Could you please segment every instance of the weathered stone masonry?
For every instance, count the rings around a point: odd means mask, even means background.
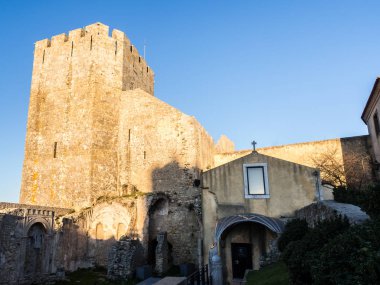
[[[166,232],[168,244],[167,262],[177,265],[184,262],[198,263],[200,259],[201,220],[199,182],[202,169],[213,166],[215,147],[212,139],[194,117],[188,116],[153,96],[154,73],[123,33],[115,29],[109,37],[109,28],[103,24],[98,23],[38,42],[35,49],[20,200],[30,208],[45,207],[59,207],[72,210],[55,213],[48,231],[45,224],[35,223],[30,239],[34,234],[36,242],[31,248],[14,247],[16,260],[7,255],[7,267],[0,267],[5,272],[16,271],[13,281],[21,279],[38,280],[46,274],[64,270],[72,271],[80,267],[107,266],[109,254],[114,244],[124,236],[133,236],[142,247],[139,257],[134,259],[133,266],[155,263],[157,238],[159,233]],[[19,264],[40,258],[41,246],[48,249],[46,260],[41,265],[44,271],[34,267],[28,269],[33,276],[28,276],[24,269],[16,268]],[[19,222],[9,206],[5,209],[2,227],[9,223],[11,228]],[[23,239],[22,234],[15,234],[18,238]],[[43,242],[39,237],[47,235]]]
[[[36,42],[29,109],[21,194],[20,201],[25,203],[75,208],[91,206],[97,197],[104,195],[116,195],[118,191],[118,134],[121,91],[139,88],[153,95],[154,74],[122,31],[114,30],[110,38],[108,26],[98,23],[79,29],[44,40]]]

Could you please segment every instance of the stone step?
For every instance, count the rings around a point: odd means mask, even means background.
[[[161,280],[160,278],[151,277],[137,284],[138,285],[148,285],[157,284],[157,282]]]
[[[184,277],[166,277],[155,283],[153,284],[158,285],[185,285],[186,283],[186,278]]]

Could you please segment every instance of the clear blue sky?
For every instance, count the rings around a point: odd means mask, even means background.
[[[366,134],[367,130],[360,116],[375,80],[380,73],[380,1],[235,1],[94,1],[13,1],[0,0],[0,128],[0,201],[18,201],[20,185],[33,55],[33,42],[99,21],[125,32],[137,48],[142,51],[145,40],[147,47],[147,61],[156,73],[155,96],[186,113],[195,116],[215,139],[224,133],[235,142],[237,149],[250,148],[250,141],[255,138],[259,147]]]

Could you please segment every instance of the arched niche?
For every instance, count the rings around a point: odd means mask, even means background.
[[[100,266],[107,266],[109,252],[111,248],[120,237],[129,231],[133,224],[135,217],[135,208],[127,204],[123,204],[115,201],[111,203],[100,203],[94,206],[88,221],[88,236],[89,244],[88,248],[89,256],[94,259],[96,264]]]
[[[123,223],[119,223],[117,227],[116,238],[118,240],[127,233],[127,228]]]
[[[48,272],[49,263],[49,255],[48,248],[49,250],[47,230],[43,223],[39,222],[35,223],[30,225],[28,228],[26,236],[25,258],[24,263],[24,275],[25,277],[33,279],[38,276]]]
[[[103,224],[99,222],[98,224],[97,222],[95,234],[96,235],[96,239],[97,241],[99,240],[103,240],[104,238],[104,233]]]
[[[157,244],[157,236],[159,232],[167,232],[168,230],[167,225],[168,227],[169,204],[168,199],[164,196],[162,196],[153,201],[150,207],[148,212],[149,218],[149,223],[148,232],[149,236],[148,251],[148,263],[153,265],[155,262],[155,252]]]

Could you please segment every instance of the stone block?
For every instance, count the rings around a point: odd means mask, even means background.
[[[166,277],[155,283],[153,284],[160,285],[185,285],[186,283],[186,278],[184,277]]]

